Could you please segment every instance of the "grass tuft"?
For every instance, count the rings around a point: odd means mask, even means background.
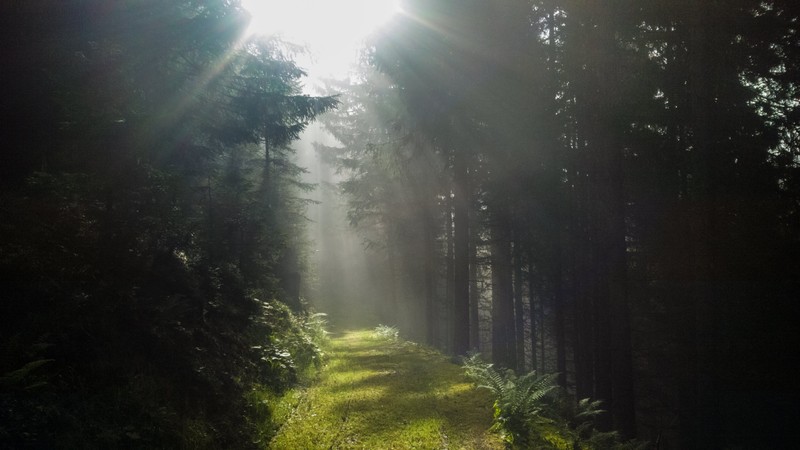
[[[381,324],[374,328],[374,333],[378,338],[382,339],[386,339],[396,341],[399,339],[399,330],[397,327],[386,325]]]

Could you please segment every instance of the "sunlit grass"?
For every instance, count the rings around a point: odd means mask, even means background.
[[[464,375],[462,368],[450,362],[438,352],[410,343],[375,338],[372,331],[347,332],[331,341],[330,358],[317,384],[307,390],[305,396],[268,448],[277,449],[503,449],[499,436],[487,432],[492,420],[491,399],[486,392],[477,390]]]

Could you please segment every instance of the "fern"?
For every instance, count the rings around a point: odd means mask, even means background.
[[[647,447],[647,443],[635,440],[623,441],[618,432],[614,431],[601,431],[595,428],[595,421],[597,417],[605,412],[601,408],[602,401],[585,398],[576,403],[570,402],[571,406],[560,413],[565,420],[564,435],[569,441],[573,442],[573,447],[583,449],[643,450]]]
[[[559,390],[556,381],[558,374],[539,374],[532,372],[518,377],[512,370],[498,370],[491,364],[483,362],[479,355],[475,354],[465,359],[464,364],[467,376],[473,379],[479,388],[488,389],[494,395],[494,422],[491,429],[501,432],[506,443],[513,448],[600,449],[635,450],[645,448],[647,444],[635,441],[622,442],[617,432],[600,432],[594,426],[594,419],[604,411],[600,409],[601,402],[584,399],[576,403]]]
[[[29,362],[20,368],[4,374],[0,375],[0,388],[10,388],[33,389],[46,385],[47,381],[36,380],[34,374],[37,369],[46,364],[55,360],[52,359],[40,359]]]
[[[529,443],[531,432],[535,424],[544,424],[553,422],[554,404],[555,397],[553,394],[557,388],[555,381],[557,374],[543,375],[532,372],[518,378],[512,370],[497,371],[492,364],[482,362],[477,354],[466,359],[464,364],[468,376],[477,382],[478,387],[488,389],[495,396],[494,411],[494,423],[493,428],[502,432],[507,443],[518,446],[525,446]]]

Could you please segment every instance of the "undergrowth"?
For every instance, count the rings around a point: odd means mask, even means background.
[[[125,342],[139,344],[123,352],[117,342],[103,343],[110,349],[101,355],[65,361],[64,350],[53,352],[54,344],[24,345],[12,339],[0,344],[0,416],[0,448],[115,448],[170,449],[263,448],[299,401],[301,390],[298,386],[314,377],[323,363],[324,314],[294,314],[282,302],[253,300],[258,306],[250,325],[236,332],[219,324],[211,314],[205,323],[190,330],[180,328],[152,329],[158,336],[135,334],[124,327],[120,332],[132,335]],[[15,354],[22,363],[4,364]]]
[[[262,359],[273,374],[254,384],[246,397],[249,408],[252,427],[255,431],[255,443],[262,445],[268,444],[282,426],[286,422],[303,398],[306,387],[316,379],[325,357],[324,348],[329,342],[328,333],[325,328],[327,324],[326,313],[315,313],[299,318],[293,315],[288,308],[283,307],[281,313],[290,329],[282,329],[283,340],[272,339],[268,349],[260,348]],[[275,322],[275,317],[265,316],[268,323]]]
[[[617,432],[601,432],[595,426],[594,419],[603,412],[600,408],[601,402],[585,399],[575,402],[556,384],[557,374],[539,374],[532,372],[519,376],[509,369],[497,369],[492,365],[481,360],[476,353],[465,360],[464,367],[467,374],[478,386],[491,392],[494,398],[494,418],[492,429],[501,433],[508,447],[513,449],[546,448],[569,450],[576,449],[606,449],[625,450],[644,449],[646,444],[636,441],[623,441]]]
[[[374,333],[377,337],[394,341],[397,341],[399,338],[399,329],[394,326],[380,324],[374,328]]]

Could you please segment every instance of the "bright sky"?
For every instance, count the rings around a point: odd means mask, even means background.
[[[250,32],[268,35],[277,34],[289,41],[306,45],[310,51],[311,61],[299,60],[300,64],[308,70],[311,78],[329,77],[344,78],[355,59],[363,39],[397,12],[397,0],[242,0],[242,4],[253,16],[250,26]]]

